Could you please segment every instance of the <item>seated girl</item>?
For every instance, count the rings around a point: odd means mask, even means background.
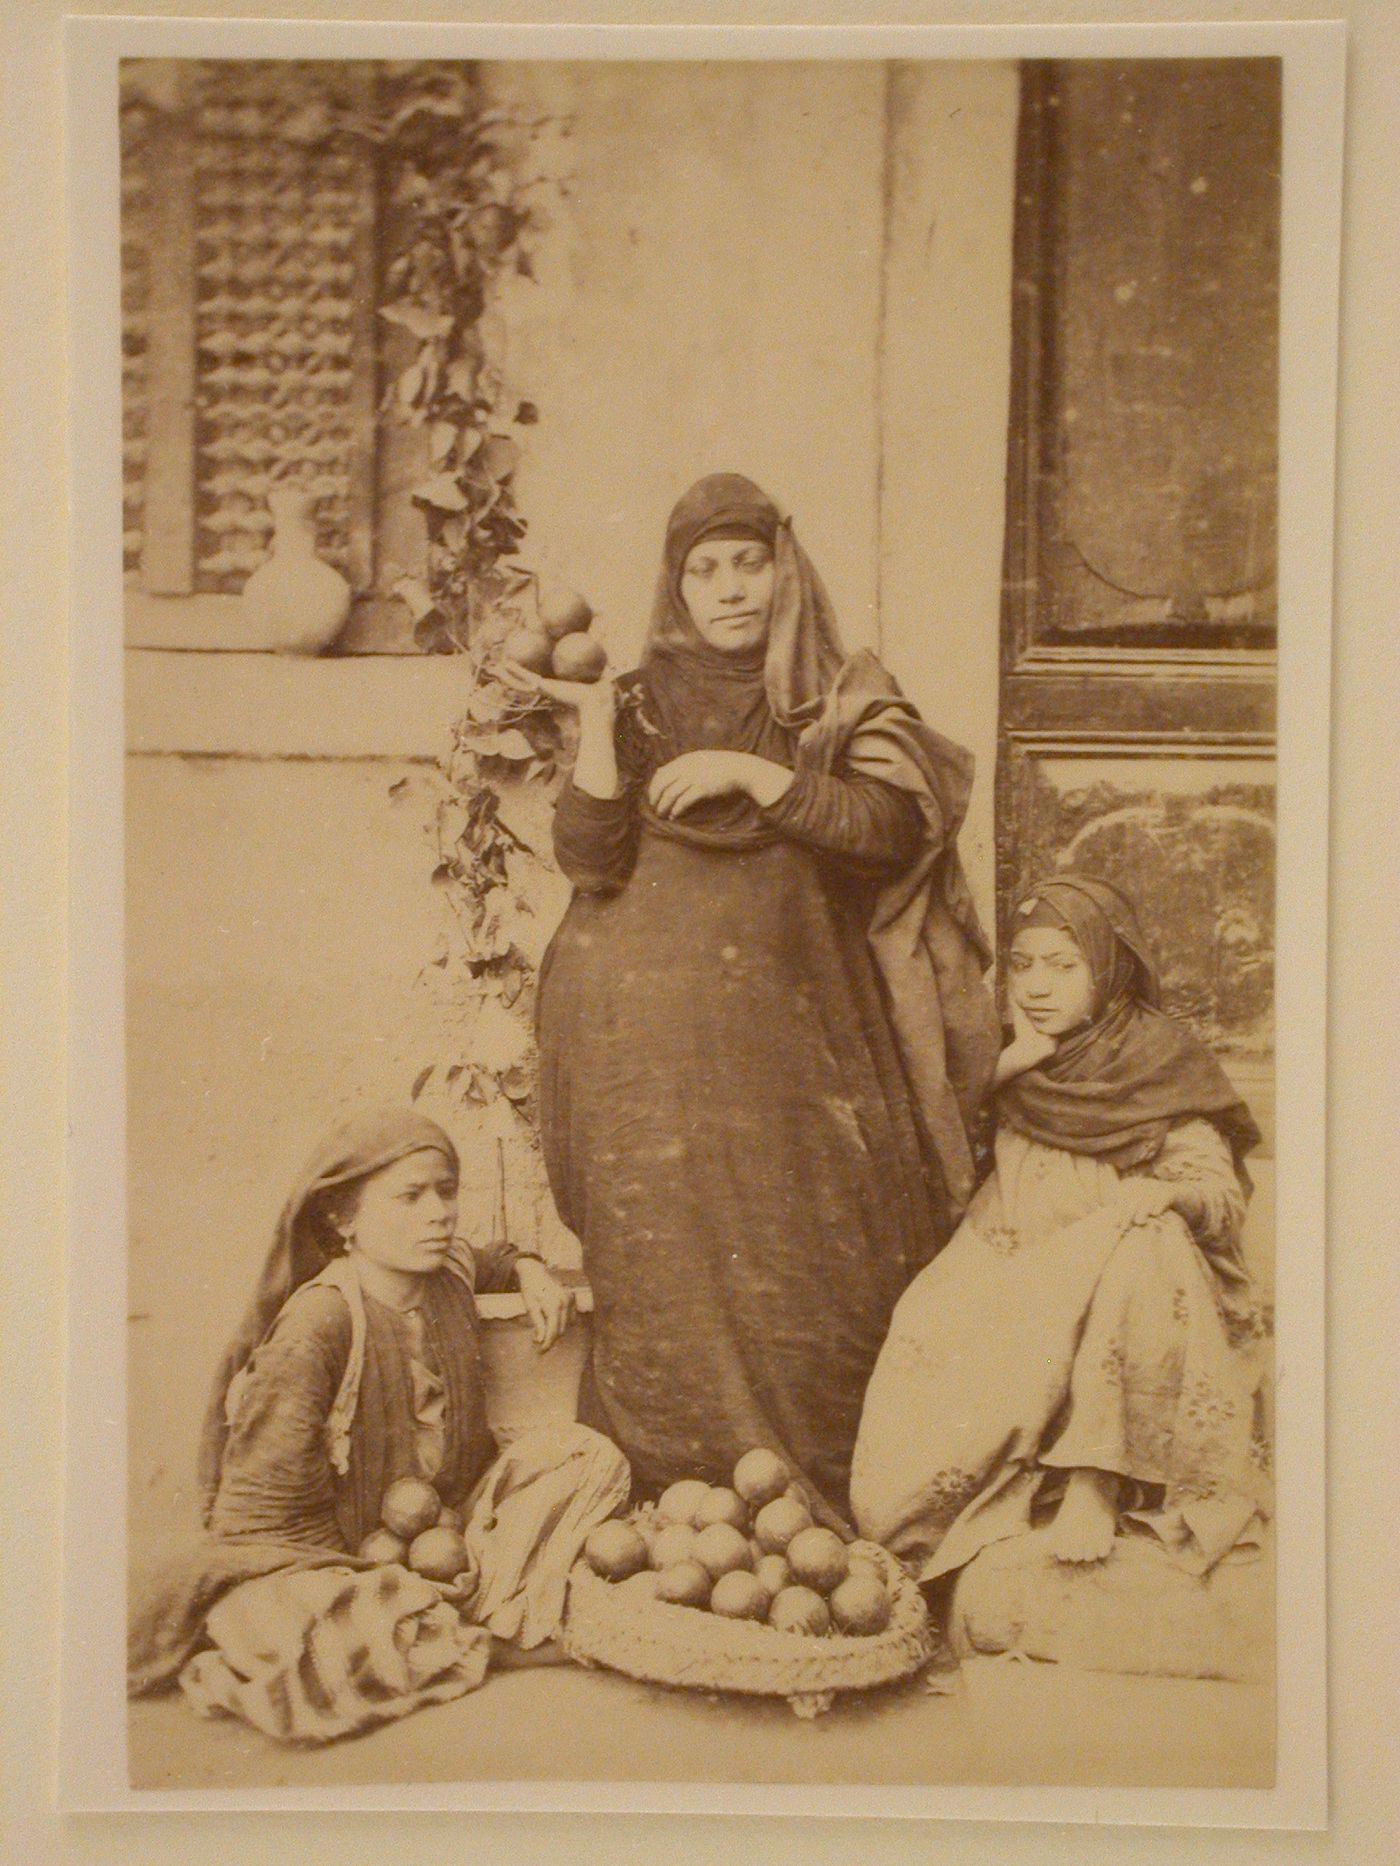
[[[1191,1033],[1157,1009],[1157,979],[1131,904],[1107,883],[1067,875],[1045,883],[1017,907],[1007,983],[1015,1033],[997,1068],[995,1166],[948,1246],[902,1296],[865,1398],[852,1479],[852,1507],[861,1532],[891,1547],[924,1583],[955,1572],[988,1544],[1045,1525],[1054,1556],[1086,1564],[1108,1557],[1119,1529],[1152,1533],[1193,1572],[1205,1573],[1246,1534],[1256,1514],[1250,1394],[1231,1339],[1251,1318],[1249,1287],[1238,1244],[1248,1185],[1241,1160],[1260,1136],[1216,1059]]]
[[[623,1455],[601,1435],[568,1422],[522,1435],[499,1457],[486,1421],[474,1292],[519,1286],[542,1348],[568,1324],[573,1299],[541,1261],[508,1248],[476,1254],[455,1237],[458,1159],[449,1136],[415,1110],[387,1109],[352,1119],[324,1142],[288,1201],[250,1309],[217,1371],[199,1457],[206,1536],[167,1566],[132,1613],[129,1683],[133,1696],[180,1681],[200,1709],[234,1711],[284,1739],[325,1739],[478,1685],[497,1643],[538,1649],[558,1630],[567,1573],[589,1529],[625,1502],[630,1478]],[[402,1477],[425,1479],[460,1517],[470,1558],[456,1587],[441,1587],[397,1565],[378,1567],[358,1551],[379,1525],[385,1492]]]

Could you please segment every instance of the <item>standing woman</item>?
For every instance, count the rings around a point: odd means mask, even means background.
[[[583,1416],[623,1447],[642,1495],[686,1474],[722,1482],[745,1448],[772,1446],[799,1472],[820,1514],[842,1521],[862,1395],[898,1295],[948,1236],[973,1187],[968,1124],[994,1068],[998,1026],[982,976],[990,957],[954,849],[971,782],[971,757],[927,728],[872,655],[844,656],[827,596],[786,520],[751,481],[729,473],[700,480],[672,511],[642,666],[616,683],[534,682],[580,714],[578,761],[556,811],[555,852],[576,893],[542,965],[538,1006],[545,1155],[560,1217],[579,1236],[596,1306]]]

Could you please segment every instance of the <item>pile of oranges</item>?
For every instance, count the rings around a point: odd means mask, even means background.
[[[522,623],[507,636],[501,648],[504,658],[536,673],[590,685],[601,677],[607,659],[601,643],[588,632],[593,618],[592,608],[580,594],[566,587],[535,578],[535,620]]]
[[[405,1477],[389,1485],[381,1504],[381,1524],[364,1539],[356,1553],[362,1558],[380,1564],[400,1564],[433,1581],[451,1583],[476,1579],[476,1563],[463,1538],[463,1519],[460,1512],[445,1505],[434,1486],[416,1477]]]
[[[768,1449],[746,1451],[734,1468],[732,1488],[686,1479],[669,1486],[655,1506],[597,1526],[585,1540],[584,1555],[595,1574],[659,1601],[704,1610],[724,1618],[757,1621],[781,1631],[817,1636],[833,1632],[865,1636],[882,1632],[889,1623],[892,1602],[875,1561],[850,1552],[840,1536],[815,1522],[805,1497],[780,1457]]]

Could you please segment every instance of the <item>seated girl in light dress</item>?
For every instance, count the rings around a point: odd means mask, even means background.
[[[995,1075],[995,1166],[949,1244],[902,1296],[865,1398],[850,1491],[859,1530],[893,1549],[924,1583],[955,1572],[990,1543],[1046,1526],[1052,1553],[1067,1563],[1107,1558],[1120,1531],[1154,1534],[1191,1571],[1203,1574],[1249,1533],[1257,1514],[1250,1392],[1234,1342],[1254,1313],[1239,1244],[1249,1182],[1241,1161],[1260,1134],[1218,1062],[1195,1036],[1157,1008],[1158,980],[1131,903],[1105,882],[1062,875],[1024,898],[1014,916],[1007,985],[1015,1032]]]

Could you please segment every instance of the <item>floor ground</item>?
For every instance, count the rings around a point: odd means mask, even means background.
[[[848,1699],[812,1722],[797,1718],[785,1703],[673,1692],[570,1666],[500,1674],[463,1700],[427,1709],[366,1736],[314,1751],[286,1751],[240,1723],[200,1720],[179,1695],[130,1706],[129,1763],[134,1788],[236,1790],[262,1787],[540,1780],[862,1784],[1033,1784],[1261,1786],[1272,1782],[1273,1709],[1271,1692],[1254,1685],[1081,1673],[1051,1665],[979,1659],[944,1690],[932,1693],[921,1681]]]

